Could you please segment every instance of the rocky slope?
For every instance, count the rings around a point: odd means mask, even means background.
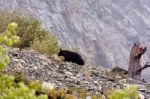
[[[108,69],[104,69],[103,67],[97,66],[87,66],[75,65],[77,64],[63,62],[57,61],[52,57],[42,54],[32,50],[23,50],[21,51],[17,49],[13,49],[9,51],[10,61],[10,63],[6,71],[11,72],[24,75],[29,80],[38,80],[42,83],[47,82],[45,83],[49,83],[53,85],[57,88],[80,88],[97,95],[100,95],[105,92],[103,91],[109,88],[122,88],[128,85],[129,84],[133,84],[137,85],[139,92],[143,94],[146,97],[143,99],[147,99],[150,98],[150,85],[147,84],[139,81],[135,81],[131,79],[129,79],[124,75],[117,73],[112,72]]]
[[[66,45],[70,48],[79,48],[81,52],[87,59],[87,63],[99,65],[106,67],[110,67],[119,66],[127,70],[128,60],[130,48],[135,41],[139,41],[148,47],[148,51],[144,57],[145,61],[149,61],[150,49],[149,39],[150,35],[149,33],[150,29],[150,18],[149,20],[150,12],[150,1],[148,0],[108,0],[50,0],[0,0],[0,9],[6,9],[10,10],[14,9],[22,12],[26,15],[31,15],[39,19],[42,23],[45,28],[54,33],[59,37],[60,45]],[[147,73],[150,71],[145,71],[143,74],[146,79],[150,81],[149,77]]]

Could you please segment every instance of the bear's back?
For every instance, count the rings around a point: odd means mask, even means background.
[[[67,50],[60,50],[59,54],[57,55],[59,56],[63,56],[65,60],[66,61],[76,63],[80,65],[84,65],[84,61],[80,55],[78,53],[69,51]]]

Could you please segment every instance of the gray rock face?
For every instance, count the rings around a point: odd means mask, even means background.
[[[128,61],[130,48],[135,41],[139,41],[148,47],[148,51],[144,57],[145,62],[149,61],[150,49],[150,43],[149,45],[150,37],[150,18],[149,20],[150,12],[150,0],[0,0],[0,9],[8,9],[13,10],[11,9],[19,10],[26,15],[33,15],[37,18],[42,22],[43,26],[53,33],[54,33],[58,36],[60,41],[60,45],[65,45],[71,48],[79,48],[81,52],[87,59],[87,63],[92,64],[100,65],[106,67],[111,67],[118,66],[127,69],[128,65]],[[147,75],[146,70],[142,75]],[[147,80],[149,76],[145,76]]]

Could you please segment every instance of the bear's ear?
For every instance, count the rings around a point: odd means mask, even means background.
[[[62,51],[61,47],[60,50],[61,51]]]

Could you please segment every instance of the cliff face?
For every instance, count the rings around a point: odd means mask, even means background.
[[[99,65],[106,67],[118,66],[127,69],[128,65],[128,61],[130,48],[135,41],[139,41],[143,44],[148,47],[148,49],[144,58],[145,62],[149,61],[150,55],[150,24],[150,0],[0,0],[0,9],[15,10],[19,10],[26,15],[33,15],[37,18],[42,22],[43,26],[53,33],[54,33],[59,37],[60,45],[65,45],[71,48],[76,48],[80,49],[81,53],[87,57],[87,63]],[[142,75],[147,75],[145,79],[148,79],[148,74],[145,74],[148,70]]]

